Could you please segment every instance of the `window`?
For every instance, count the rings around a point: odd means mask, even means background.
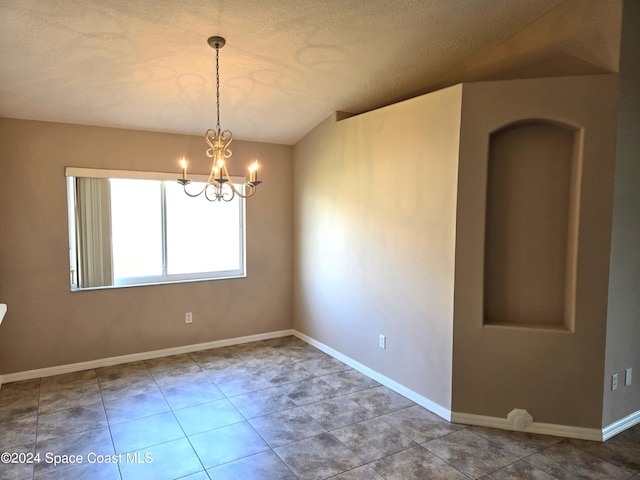
[[[187,196],[171,174],[148,172],[130,172],[72,168],[66,168],[69,203],[69,228],[71,289],[75,290],[240,277],[245,277],[244,199],[237,196],[230,202],[210,202],[201,197],[193,198]],[[188,187],[194,191],[204,186],[204,182],[195,181]],[[243,178],[231,178],[239,184],[245,183]]]

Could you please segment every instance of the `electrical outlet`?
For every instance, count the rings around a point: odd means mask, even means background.
[[[193,319],[192,314],[192,312],[188,312],[186,313],[185,314],[185,324],[191,324]]]
[[[631,385],[632,381],[632,368],[630,367],[631,368],[627,368],[625,374],[625,386],[627,386]]]
[[[614,373],[611,378],[611,390],[613,391],[617,389],[618,385],[618,374],[616,373]]]
[[[379,338],[379,347],[383,349],[386,349],[386,336],[384,335],[380,335]]]

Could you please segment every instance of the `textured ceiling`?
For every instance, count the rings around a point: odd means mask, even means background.
[[[511,36],[563,0],[174,0],[0,0],[0,116],[165,132],[198,134],[215,125],[215,51],[206,44],[207,37],[221,34],[228,42],[220,53],[221,83],[221,125],[240,139],[293,144],[334,111],[360,113],[430,90],[461,62]]]

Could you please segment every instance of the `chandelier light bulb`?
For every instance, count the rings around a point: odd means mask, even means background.
[[[187,163],[185,157],[183,156],[181,161],[179,162],[182,169],[182,180],[186,180],[187,168]]]

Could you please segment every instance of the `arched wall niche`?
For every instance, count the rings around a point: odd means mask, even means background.
[[[484,324],[574,331],[576,266],[582,130],[574,126],[547,119],[526,119],[508,124],[492,132],[489,140],[485,229],[484,274]]]

